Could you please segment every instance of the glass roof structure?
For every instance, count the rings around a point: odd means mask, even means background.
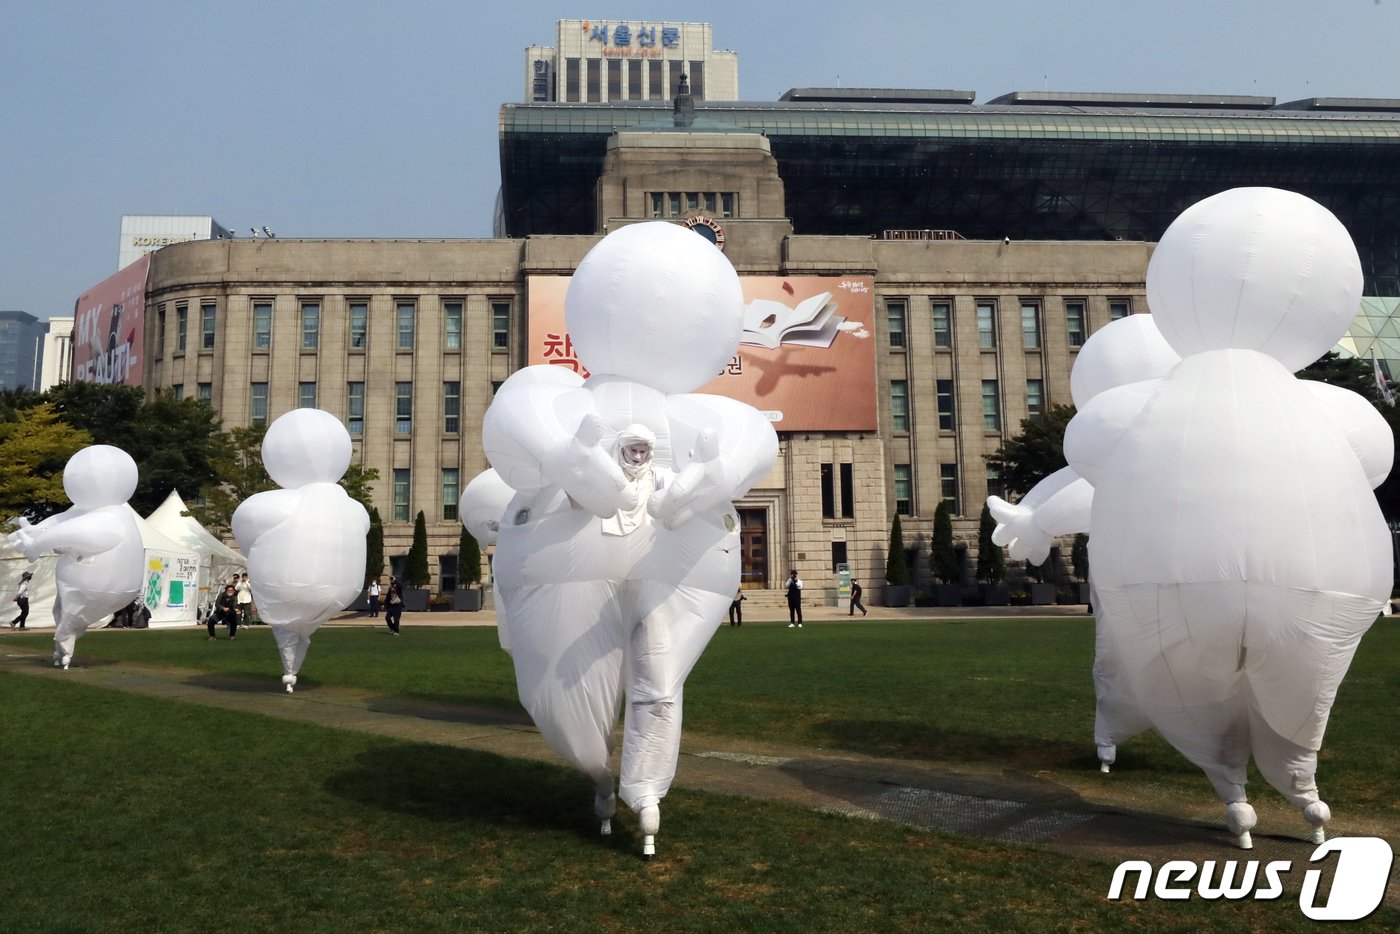
[[[1301,101],[1272,107],[1268,98],[1233,99],[1238,106],[1214,109],[1181,96],[1155,101],[1098,95],[1047,103],[966,104],[792,99],[774,103],[696,102],[696,116],[707,122],[766,134],[784,183],[787,213],[797,234],[878,236],[886,229],[949,229],[971,239],[1155,241],[1181,210],[1212,193],[1238,186],[1266,185],[1299,191],[1327,206],[1346,224],[1360,251],[1368,296],[1400,296],[1400,105],[1393,101]],[[627,102],[612,104],[505,104],[500,111],[501,219],[504,236],[594,233],[594,192],[611,132],[666,121],[670,102]]]

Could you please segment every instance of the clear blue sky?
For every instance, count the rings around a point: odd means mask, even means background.
[[[523,49],[530,44],[551,44],[560,18],[639,19],[713,23],[716,46],[738,51],[741,97],[770,102],[791,86],[948,88],[975,91],[980,102],[1013,90],[1229,93],[1271,95],[1283,101],[1312,96],[1400,97],[1400,0],[982,0],[978,2],[635,2],[629,5],[534,2],[259,0],[24,1],[7,4],[0,33],[0,309],[22,309],[42,318],[70,313],[78,294],[115,271],[121,214],[208,214],[242,234],[264,224],[287,237],[488,237],[499,180],[497,118],[500,103],[524,99]]]

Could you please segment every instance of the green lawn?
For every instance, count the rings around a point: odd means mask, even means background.
[[[7,870],[0,874],[0,931],[264,931],[615,930],[652,925],[677,930],[1186,930],[1304,929],[1296,902],[1105,902],[1111,864],[689,791],[671,793],[657,861],[639,861],[634,819],[624,813],[611,840],[597,838],[585,779],[565,768],[127,695],[0,671],[0,750],[6,793],[0,823]],[[801,745],[1035,773],[1092,776],[1091,620],[815,624],[797,632],[775,624],[721,629],[687,685],[686,731],[759,744]],[[410,620],[401,639],[370,629],[325,629],[314,638],[299,691],[332,685],[443,703],[517,711],[511,667],[492,629],[415,629]],[[1385,619],[1367,635],[1334,709],[1320,781],[1335,810],[1368,809],[1394,819],[1400,771],[1390,738],[1399,695],[1400,625]],[[177,631],[93,632],[78,642],[78,662],[111,659],[263,678],[274,693],[280,668],[266,627],[212,644],[194,627]],[[1112,781],[1197,803],[1214,800],[1202,775],[1153,736],[1126,746]],[[6,636],[5,647],[47,651],[46,636]],[[1395,929],[1400,915],[1387,909],[1370,919]],[[1255,797],[1272,795],[1256,778]]]
[[[686,685],[686,731],[745,740],[1040,771],[1092,772],[1098,767],[1093,753],[1092,619],[1080,618],[813,624],[799,632],[780,625],[722,626]],[[323,683],[466,706],[518,711],[512,668],[492,628],[413,628],[411,615],[399,640],[378,628],[326,628],[316,635],[302,674],[302,691]],[[1400,620],[1382,619],[1366,636],[1335,704],[1318,775],[1325,797],[1338,813],[1362,809],[1400,821],[1400,747],[1390,741],[1393,714],[1400,704]],[[78,658],[102,658],[266,677],[273,691],[281,669],[267,627],[246,628],[237,642],[206,642],[201,627],[183,631],[93,632],[78,642]],[[1189,800],[1212,799],[1200,772],[1152,733],[1124,745],[1115,772],[1121,785],[1140,780]],[[34,634],[8,643],[48,648],[47,638]],[[1250,785],[1261,795],[1271,795],[1256,774]]]

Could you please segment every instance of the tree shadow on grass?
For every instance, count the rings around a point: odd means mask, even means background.
[[[599,837],[597,821],[592,812],[593,789],[584,777],[565,768],[474,751],[430,744],[389,744],[377,746],[357,756],[352,766],[331,776],[323,786],[329,794],[377,809],[443,823],[488,823],[502,826],[575,833],[580,838],[594,840]],[[609,842],[631,846],[630,834],[615,832]]]

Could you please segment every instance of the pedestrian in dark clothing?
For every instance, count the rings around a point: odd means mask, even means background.
[[[861,601],[863,589],[857,580],[852,579],[851,586],[850,611],[848,615],[853,616],[855,609],[859,608],[863,616],[867,615],[867,611]]]
[[[32,572],[24,571],[21,575],[20,582],[13,600],[19,608],[19,616],[9,624],[11,629],[26,629],[26,622],[30,606],[28,594],[29,590],[29,582],[32,578]]]
[[[214,612],[209,618],[207,625],[209,640],[215,639],[215,626],[220,623],[228,627],[230,641],[235,638],[238,625],[240,612],[237,601],[237,595],[235,585],[231,583],[225,586],[224,591],[216,600]]]
[[[729,620],[731,626],[742,626],[742,602],[746,599],[741,590],[737,591],[729,609]]]
[[[796,570],[792,570],[786,586],[787,601],[790,617],[789,628],[802,628],[802,619],[801,598],[803,583],[799,578]]]
[[[401,583],[395,578],[391,577],[386,593],[384,616],[390,631],[395,635],[399,635],[401,618],[403,610],[403,597]]]

